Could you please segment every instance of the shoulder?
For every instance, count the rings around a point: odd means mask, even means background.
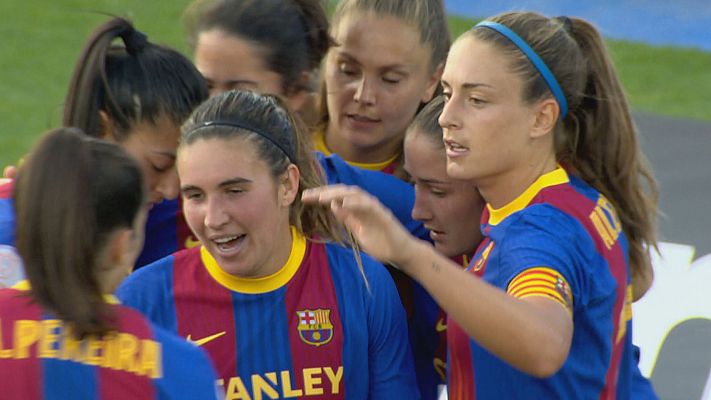
[[[383,264],[378,261],[366,253],[360,252],[356,253],[352,248],[343,246],[335,243],[324,244],[331,268],[342,271],[351,275],[357,274],[362,277],[357,260],[359,258],[366,278],[381,279],[385,276],[390,276]]]
[[[171,295],[172,289],[174,282],[174,266],[182,251],[160,259],[146,266],[136,270],[123,281],[116,292],[117,297],[123,302],[134,308],[145,302],[151,302]]]
[[[201,348],[157,326],[152,324],[155,340],[162,345],[163,376],[161,380],[162,392],[171,393],[178,398],[190,399],[195,398],[216,399],[218,391],[215,383],[217,378],[216,373],[208,356]]]

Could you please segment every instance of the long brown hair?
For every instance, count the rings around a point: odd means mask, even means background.
[[[656,248],[656,220],[659,191],[651,169],[638,143],[636,129],[632,119],[627,99],[602,38],[596,28],[584,20],[576,18],[550,18],[534,13],[504,13],[488,19],[506,26],[517,34],[538,54],[555,76],[569,105],[569,113],[558,121],[554,134],[557,161],[566,166],[610,200],[618,213],[629,244],[630,263],[633,283],[651,274],[650,248]],[[533,102],[552,95],[545,81],[520,50],[505,37],[490,29],[472,29],[466,34],[491,43],[503,50],[511,60],[509,67],[524,79],[524,101]]]
[[[101,140],[90,138],[77,128],[60,128],[47,133],[30,154],[19,173],[14,195],[17,219],[16,246],[23,260],[27,277],[31,285],[31,296],[63,320],[70,323],[74,333],[80,337],[90,334],[102,334],[111,329],[111,317],[96,275],[108,237],[119,228],[132,228],[145,197],[142,174],[136,162],[118,146]]]

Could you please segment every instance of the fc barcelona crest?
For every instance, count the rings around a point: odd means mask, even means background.
[[[297,329],[301,340],[308,344],[316,346],[321,346],[330,342],[333,337],[333,326],[330,320],[330,309],[317,309],[315,310],[309,310],[297,311],[298,322]]]

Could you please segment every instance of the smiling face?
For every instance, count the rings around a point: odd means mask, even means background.
[[[179,149],[178,166],[186,220],[191,229],[225,272],[240,277],[253,278],[267,276],[279,270],[287,260],[291,249],[291,236],[289,222],[289,208],[296,194],[291,192],[293,186],[274,178],[267,164],[260,159],[255,146],[243,137],[225,139],[200,139]]]
[[[442,79],[444,93],[447,100],[439,120],[443,129],[447,156],[447,174],[456,179],[474,179],[481,188],[492,182],[507,182],[509,175],[529,163],[532,139],[529,133],[535,117],[532,106],[525,104],[522,98],[522,79],[508,69],[509,63],[505,56],[496,48],[471,36],[464,36],[453,45],[449,54]]]
[[[267,50],[255,43],[224,31],[219,28],[215,28],[198,34],[194,55],[196,67],[207,81],[211,96],[233,89],[244,90],[249,90],[261,93],[284,95],[281,76],[270,69],[266,62]]]
[[[396,17],[380,16],[366,12],[356,12],[342,18],[334,28],[333,35],[337,45],[330,50],[326,58],[325,75],[329,120],[326,130],[326,143],[332,151],[351,161],[371,163],[384,161],[399,153],[403,136],[420,103],[430,99],[436,87],[439,77],[438,72],[432,72],[430,64],[431,50],[420,42],[420,33],[414,28]]]
[[[180,133],[180,127],[168,118],[160,118],[156,124],[144,121],[134,124],[127,134],[126,139],[117,143],[136,160],[141,168],[148,187],[148,199],[150,203],[155,204],[165,199],[173,199],[177,197],[179,192],[179,182],[175,167],[176,152]],[[110,136],[104,137],[110,140]]]
[[[437,250],[448,257],[452,257],[471,253],[475,250],[482,238],[479,226],[484,202],[474,184],[470,182],[456,180],[447,176],[445,152],[441,145],[434,143],[427,135],[410,131],[404,141],[405,162],[404,166],[415,185],[415,204],[412,211],[412,217],[424,223]]]

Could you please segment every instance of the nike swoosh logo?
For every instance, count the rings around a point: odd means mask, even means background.
[[[185,243],[185,248],[187,249],[195,247],[200,245],[202,243],[198,240],[194,239],[192,235],[190,235],[186,238]]]
[[[436,331],[438,332],[442,332],[446,330],[447,328],[447,326],[443,319],[439,318],[436,325]]]
[[[198,346],[201,346],[222,336],[226,334],[225,330],[216,334],[199,339],[196,340],[192,340],[191,335],[189,334],[186,339],[188,341]]]

